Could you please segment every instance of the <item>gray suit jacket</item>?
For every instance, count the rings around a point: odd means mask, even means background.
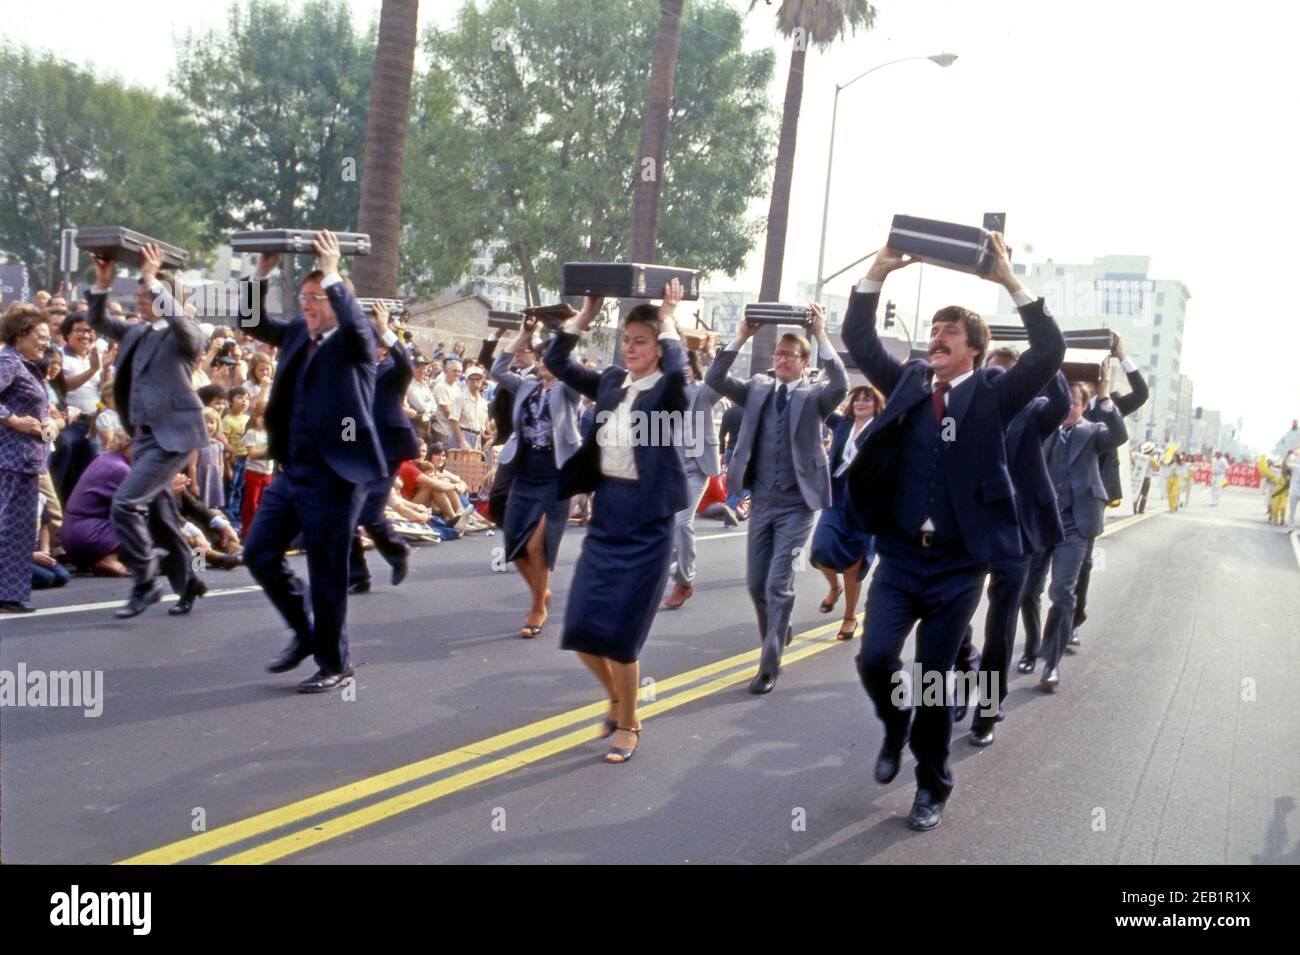
[[[825,368],[825,376],[814,385],[802,378],[791,394],[789,416],[791,425],[792,455],[801,494],[809,509],[818,510],[832,503],[831,480],[826,452],[822,437],[822,421],[840,405],[848,391],[847,375],[842,362],[837,355]],[[759,420],[764,404],[777,386],[777,379],[761,373],[745,380],[729,375],[729,370],[739,352],[728,349],[720,353],[706,372],[705,384],[744,407],[744,415],[728,470],[728,488],[733,489],[745,487]]]
[[[579,424],[581,412],[581,396],[568,385],[558,381],[550,390],[549,399],[557,469],[562,467],[581,447],[581,436]],[[516,455],[521,437],[521,414],[525,399],[542,383],[536,374],[522,375],[509,369],[514,356],[510,351],[505,351],[494,360],[489,376],[502,388],[514,395],[512,414],[513,431],[498,454],[498,463],[508,464]]]
[[[695,461],[706,475],[713,476],[720,472],[719,437],[713,414],[713,407],[722,397],[716,390],[704,383],[691,383],[686,386],[688,405],[681,435],[674,439],[684,466],[688,461]]]
[[[165,329],[150,334],[151,324],[145,321],[133,325],[108,313],[107,294],[88,291],[89,324],[100,334],[120,342],[115,367],[114,393],[118,412],[127,430],[149,426],[157,443],[166,451],[178,453],[206,446],[210,442],[202,413],[202,404],[192,385],[192,369],[203,352],[203,335],[197,324],[185,316],[180,305],[166,292],[161,293],[158,305],[167,324]],[[139,421],[131,418],[131,396],[134,392],[143,411]],[[137,377],[135,368],[137,352],[142,361]]]
[[[1096,422],[1080,419],[1073,428],[1068,441],[1068,468],[1072,500],[1072,511],[1075,524],[1084,537],[1096,537],[1104,529],[1104,513],[1109,498],[1100,474],[1099,455],[1122,445],[1128,438],[1123,416],[1116,407],[1109,412],[1101,411],[1101,421]],[[1060,442],[1059,430],[1054,430],[1042,443],[1044,458],[1049,461],[1054,442]]]

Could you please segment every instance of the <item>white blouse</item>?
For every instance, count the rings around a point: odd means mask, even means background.
[[[633,403],[640,394],[654,387],[663,376],[660,370],[633,381],[629,372],[623,384],[625,393],[621,402],[598,428],[597,439],[600,452],[600,465],[602,474],[608,477],[635,481],[638,477],[631,438],[631,416]],[[641,430],[643,435],[647,433],[645,425]]]

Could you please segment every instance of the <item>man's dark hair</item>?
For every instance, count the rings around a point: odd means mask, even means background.
[[[63,317],[59,327],[59,332],[62,338],[67,341],[73,329],[77,323],[82,323],[86,324],[88,328],[91,327],[86,315],[75,313],[68,313]]]
[[[226,397],[225,389],[218,385],[212,384],[198,388],[197,393],[203,406],[207,407],[214,399]]]
[[[987,359],[990,363],[996,361],[1008,361],[1014,363],[1019,360],[1020,354],[1016,348],[1009,346],[1002,346],[995,349],[988,354]]]
[[[957,322],[963,327],[968,345],[978,351],[972,363],[974,368],[981,368],[990,339],[990,334],[987,324],[979,314],[963,306],[947,306],[937,311],[932,320],[932,326],[940,323]]]

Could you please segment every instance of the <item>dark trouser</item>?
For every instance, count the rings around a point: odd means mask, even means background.
[[[1072,630],[1081,627],[1087,618],[1086,611],[1086,603],[1088,590],[1093,562],[1093,550],[1095,538],[1088,538],[1085,555],[1079,573],[1075,589],[1076,601],[1072,621]]]
[[[83,414],[78,420],[67,426],[56,439],[55,447],[50,459],[50,470],[61,504],[66,504],[81,476],[100,451],[98,440],[91,428],[91,417]]]
[[[181,519],[171,486],[174,478],[185,466],[192,451],[169,452],[157,443],[149,428],[136,428],[132,444],[131,470],[113,496],[109,518],[120,544],[121,560],[133,574],[135,593],[142,593],[150,587],[159,565],[154,547],[163,549],[162,568],[175,592],[184,594],[193,573],[192,564],[195,556],[180,531]]]
[[[795,599],[794,582],[794,561],[804,553],[816,514],[806,504],[797,488],[792,492],[758,492],[754,497],[747,543],[747,585],[756,611],[762,651],[759,668],[761,673],[774,676],[778,672]]]
[[[1091,539],[1081,536],[1068,509],[1062,516],[1065,529],[1065,541],[1048,551],[1036,553],[1032,561],[1024,598],[1026,634],[1025,658],[1034,659],[1038,656],[1037,625],[1042,590],[1048,566],[1052,569],[1049,593],[1051,604],[1043,629],[1041,650],[1045,669],[1057,669],[1072,628],[1075,604],[1075,589],[1084,557]],[[1032,633],[1029,610],[1032,606]]]
[[[498,464],[493,483],[489,491],[488,500],[488,517],[493,524],[499,527],[505,527],[505,514],[515,473],[516,459],[512,459],[510,462]]]
[[[1027,556],[992,563],[988,592],[989,598],[982,651],[979,660],[979,670],[985,674],[988,682],[981,687],[983,698],[973,703],[975,711],[972,721],[972,731],[986,729],[1004,716],[1003,705],[1007,692],[1010,660],[1014,647],[1018,616],[1029,570],[1031,558]]]
[[[340,673],[348,663],[346,615],[350,546],[364,494],[364,486],[345,481],[322,462],[285,469],[265,490],[245,544],[244,562],[295,635],[296,639],[312,651],[318,667],[326,673]],[[307,611],[305,585],[290,569],[284,555],[300,532],[306,549],[312,614]]]
[[[366,488],[357,521],[369,534],[378,552],[391,567],[409,554],[410,548],[401,537],[394,532],[385,515],[385,511],[400,462],[389,461],[387,476],[372,481]],[[370,574],[366,562],[360,534],[354,531],[350,550],[349,583],[370,582]]]
[[[1134,514],[1144,514],[1151,482],[1150,475],[1143,478],[1140,491],[1135,501]]]
[[[879,562],[867,595],[865,615],[866,629],[857,664],[860,678],[885,728],[885,747],[898,751],[908,742],[917,762],[916,775],[918,788],[928,790],[941,800],[948,798],[954,783],[948,763],[949,741],[953,723],[951,701],[945,697],[941,705],[925,705],[920,684],[912,686],[913,706],[904,706],[900,683],[902,647],[914,624],[918,623],[915,658],[924,680],[945,679],[953,666],[963,635],[978,605],[981,586],[989,565],[976,563],[965,552],[959,541],[929,548],[883,536],[877,538]]]
[[[37,531],[39,474],[0,469],[0,600],[26,603],[29,599],[33,581],[32,555],[37,545]]]

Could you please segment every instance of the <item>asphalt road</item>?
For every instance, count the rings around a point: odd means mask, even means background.
[[[378,572],[375,591],[351,602],[349,626],[357,678],[354,695],[300,696],[292,688],[310,669],[277,678],[261,669],[287,639],[276,615],[243,571],[209,573],[213,594],[180,621],[157,608],[130,622],[113,621],[110,602],[126,596],[122,582],[88,579],[34,598],[43,614],[0,618],[0,670],[103,670],[103,714],[89,719],[77,708],[0,708],[0,852],[4,862],[231,861],[268,862],[735,862],[1222,863],[1299,862],[1300,700],[1293,683],[1300,666],[1300,541],[1265,524],[1260,494],[1231,490],[1216,510],[1198,489],[1191,510],[1126,524],[1101,540],[1082,650],[1063,662],[1061,688],[1050,696],[1014,672],[1007,717],[990,749],[973,749],[960,726],[952,744],[957,785],[940,830],[918,835],[903,825],[914,790],[910,755],[895,783],[881,788],[870,777],[881,734],[852,666],[856,647],[831,640],[837,618],[817,613],[825,582],[812,568],[799,574],[795,644],[775,693],[758,699],[744,689],[757,664],[753,617],[743,582],[744,537],[703,521],[700,587],[682,611],[660,613],[641,661],[649,695],[641,748],[627,766],[602,765],[594,728],[604,714],[591,677],[572,655],[557,650],[564,601],[583,532],[571,528],[561,552],[551,621],[535,642],[516,636],[526,608],[525,588],[513,571],[493,572],[495,535],[418,551],[408,581],[394,590]]]

